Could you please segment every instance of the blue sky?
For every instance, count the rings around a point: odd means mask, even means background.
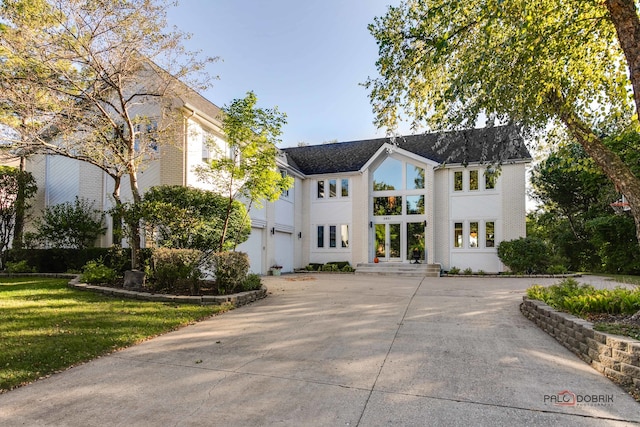
[[[221,78],[203,95],[216,104],[222,106],[252,90],[256,93],[260,107],[277,107],[288,116],[280,147],[294,146],[303,141],[310,144],[318,144],[329,140],[347,141],[385,136],[385,130],[375,128],[366,88],[358,85],[376,74],[377,45],[366,27],[374,17],[384,15],[389,4],[397,5],[399,0],[182,0],[177,8],[169,9],[168,23],[193,34],[186,47],[191,50],[201,50],[205,56],[219,56],[222,60],[209,66],[209,72]]]

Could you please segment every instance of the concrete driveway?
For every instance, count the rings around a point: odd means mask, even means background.
[[[102,358],[0,396],[0,426],[262,426],[279,425],[304,426],[448,426],[461,425],[514,426],[611,426],[640,424],[640,404],[521,316],[518,305],[531,279],[450,278],[399,278],[345,275],[296,275],[265,278],[271,293],[267,299]],[[602,403],[560,406],[550,400],[565,390],[592,401],[596,395]],[[543,285],[552,280],[536,280]]]

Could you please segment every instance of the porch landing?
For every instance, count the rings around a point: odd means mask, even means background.
[[[360,275],[382,275],[405,276],[422,277],[420,276],[435,277],[439,277],[440,275],[441,268],[440,264],[417,264],[386,262],[381,263],[358,263],[356,266],[356,270],[355,274]]]

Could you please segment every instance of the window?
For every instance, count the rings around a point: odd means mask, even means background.
[[[348,225],[341,225],[341,247],[344,248],[348,248],[349,246],[349,240]]]
[[[317,198],[324,198],[325,194],[324,186],[324,182],[323,180],[319,180],[317,183]]]
[[[397,215],[402,215],[402,196],[390,196],[388,197],[374,197],[374,204],[373,209],[374,215],[378,216]]]
[[[469,190],[478,190],[478,170],[470,170],[469,173]]]
[[[454,173],[454,191],[462,191],[463,189],[463,172],[461,171],[457,171],[455,172]]]
[[[402,189],[402,163],[398,160],[388,157],[382,163],[373,173],[373,191],[394,190],[398,190]]]
[[[495,189],[496,173],[489,170],[487,170],[484,175],[485,177],[485,189]]]
[[[493,222],[486,222],[485,225],[485,247],[490,248],[495,247],[495,223]]]
[[[469,225],[469,247],[474,248],[478,247],[478,222],[470,222]]]
[[[319,248],[323,248],[324,246],[324,226],[322,225],[318,226],[317,227],[317,247]]]
[[[331,248],[335,248],[336,246],[336,226],[334,225],[330,226],[329,227],[329,247]]]
[[[406,255],[408,260],[414,260],[414,250],[417,254],[419,259],[423,260],[425,257],[424,249],[425,243],[425,226],[424,222],[420,222],[416,223],[406,223]]]
[[[406,212],[408,215],[417,214],[425,214],[424,195],[406,196]]]
[[[425,189],[425,170],[417,166],[407,163],[406,166],[406,189]]]
[[[457,221],[454,225],[454,247],[457,248],[462,248],[463,246],[463,223]]]
[[[334,198],[337,197],[337,183],[336,179],[333,179],[329,180],[329,196],[330,198]]]
[[[341,196],[344,197],[348,197],[349,195],[349,179],[345,178],[344,177],[341,181]]]
[[[282,196],[286,198],[287,197],[289,196],[289,189],[286,189],[282,191]],[[283,170],[280,170],[280,173],[282,178],[286,178],[287,176],[287,172]]]

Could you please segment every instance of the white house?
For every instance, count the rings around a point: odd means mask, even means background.
[[[238,248],[250,255],[252,272],[266,274],[272,265],[282,265],[285,272],[314,263],[348,261],[354,266],[375,261],[410,263],[414,258],[414,248],[421,262],[438,263],[445,269],[453,267],[498,272],[504,269],[497,256],[496,247],[498,242],[525,236],[525,167],[531,157],[518,133],[512,127],[495,127],[445,133],[416,135],[282,149],[277,163],[282,172],[295,177],[294,186],[277,201],[251,211],[252,231],[250,238]],[[165,184],[206,187],[195,174],[193,169],[211,156],[205,141],[213,139],[225,153],[225,142],[218,118],[220,109],[199,95],[193,93],[176,107],[182,110],[183,129],[174,145],[158,147],[157,157],[138,175],[141,192],[152,186]],[[35,156],[29,160],[27,168],[36,177],[39,189],[34,205],[36,214],[47,206],[72,201],[77,196],[96,201],[96,208],[107,210],[113,206],[110,197],[113,186],[110,178],[97,168],[86,163],[57,156]],[[99,243],[104,246],[112,245],[111,233],[107,233]],[[128,196],[127,180],[123,179],[122,198]]]

